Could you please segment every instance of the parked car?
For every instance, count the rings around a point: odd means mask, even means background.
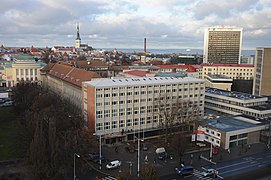
[[[143,144],[142,146],[142,150],[145,151],[149,150],[148,149],[148,148],[147,144]]]
[[[163,160],[168,159],[166,158],[170,158],[170,155],[168,153],[164,152],[163,153],[159,153],[158,155],[158,159]]]
[[[204,172],[203,170],[202,174],[204,177],[210,176],[213,176],[215,171],[213,170],[215,169],[204,169]]]
[[[121,161],[117,160],[113,160],[115,161],[112,161],[108,164],[106,165],[106,169],[113,169],[117,168],[121,166]]]
[[[190,165],[186,166],[182,166],[181,168],[175,168],[175,172],[180,175],[189,175],[193,173],[194,171],[193,167]]]
[[[90,155],[89,153],[90,159],[90,160],[94,162],[95,163],[99,163],[100,158],[100,154],[98,153],[91,153]],[[105,162],[105,158],[102,154],[101,156],[101,161],[104,162]]]

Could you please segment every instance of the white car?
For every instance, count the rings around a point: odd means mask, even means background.
[[[117,168],[121,166],[121,161],[117,160],[113,160],[115,161],[112,161],[108,164],[106,165],[106,169],[113,169]]]
[[[214,169],[204,169],[206,170],[202,172],[202,175],[205,177],[214,175]]]

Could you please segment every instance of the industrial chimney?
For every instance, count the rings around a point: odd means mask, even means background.
[[[147,52],[146,49],[146,38],[144,38],[144,52],[146,53]]]

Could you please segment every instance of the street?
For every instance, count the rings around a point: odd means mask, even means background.
[[[202,167],[205,168],[210,168],[217,169],[219,173],[219,177],[216,179],[226,179],[241,175],[242,174],[246,174],[252,171],[259,171],[263,169],[268,167],[269,164],[271,164],[271,151],[265,148],[263,144],[255,145],[254,149],[240,155],[239,149],[233,150],[231,154],[227,154],[226,152],[220,152],[223,154],[223,158],[220,162],[219,159],[222,157],[217,156],[213,159],[218,162],[216,165],[212,165],[204,160],[197,157],[201,155],[208,157],[209,152],[208,150],[204,150],[200,152],[194,152],[192,157],[191,154],[186,154],[183,158],[186,165],[192,163],[195,172],[191,175],[183,177],[175,173],[175,168],[179,166],[179,160],[177,156],[173,156],[173,159],[159,160],[155,152],[156,146],[151,144],[147,142],[149,149],[146,151],[140,151],[140,164],[141,168],[144,164],[149,164],[155,167],[159,177],[159,179],[167,180],[180,179],[188,179],[194,180],[199,179],[210,180],[214,178],[212,176],[204,177],[201,172],[203,171]],[[137,151],[132,153],[125,151],[126,144],[122,144],[120,145],[109,145],[103,146],[102,150],[103,154],[109,161],[115,160],[119,160],[123,163],[120,168],[111,170],[106,170],[105,167],[106,163],[103,163],[101,172],[99,172],[99,165],[91,163],[92,165],[96,167],[96,170],[92,168],[91,172],[89,172],[87,177],[93,177],[97,176],[102,178],[100,179],[109,179],[113,180],[121,172],[127,172],[132,175],[130,176],[136,179],[138,165],[137,162]],[[118,151],[115,151],[115,147],[117,147]],[[79,179],[85,179],[84,177]]]

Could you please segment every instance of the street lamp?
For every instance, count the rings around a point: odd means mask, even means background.
[[[137,173],[137,177],[140,177],[140,141],[144,141],[142,140],[140,140],[140,139],[135,136],[135,138],[137,138],[138,142],[138,149],[137,147],[138,151],[138,166]]]
[[[76,180],[75,166],[75,160],[76,156],[78,158],[81,156],[75,153],[74,154],[74,180]]]
[[[102,148],[101,143],[102,145],[102,140],[101,136],[103,135],[94,133],[93,135],[98,136],[99,136],[99,165],[100,165],[99,169],[102,169],[102,157],[101,159],[102,155]]]

